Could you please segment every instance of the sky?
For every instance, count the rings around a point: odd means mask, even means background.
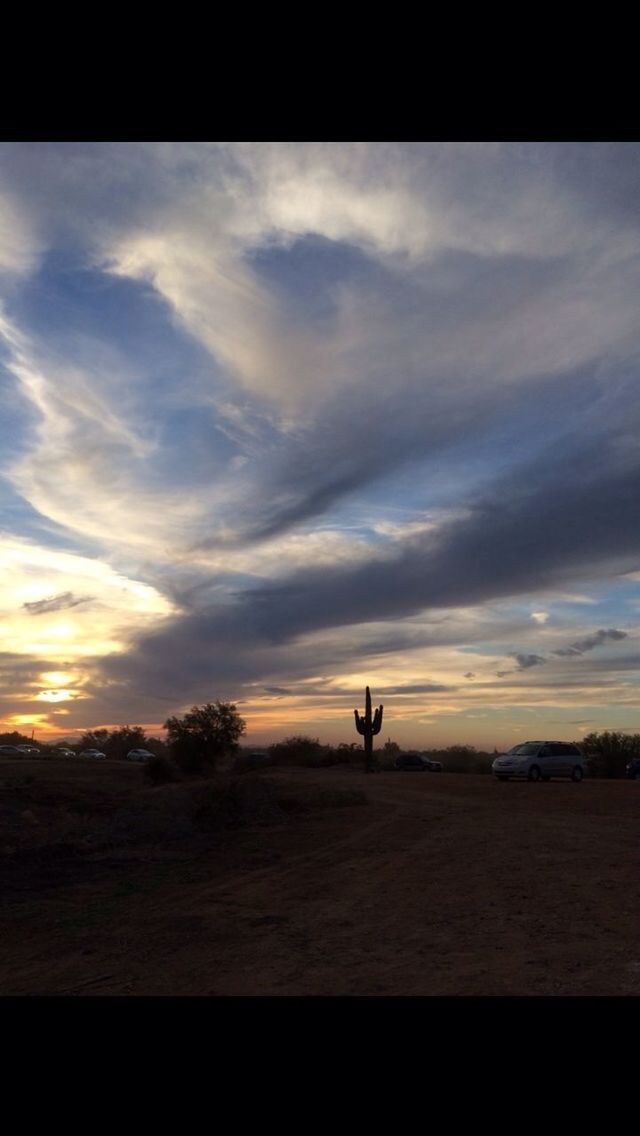
[[[0,732],[16,729],[44,740],[76,740],[86,729],[138,724],[160,737],[166,718],[215,699],[234,702],[247,724],[246,743],[258,746],[303,733],[328,743],[357,742],[352,709],[363,710],[365,684],[385,710],[380,740],[421,749],[459,744],[501,749],[528,738],[577,739],[594,730],[640,731],[640,397],[640,146],[633,143],[40,143],[0,144]]]

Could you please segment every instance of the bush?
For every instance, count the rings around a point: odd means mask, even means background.
[[[305,736],[293,736],[288,738],[283,742],[271,746],[268,751],[272,764],[288,766],[297,765],[311,767],[318,767],[321,763],[321,758],[325,754],[327,747],[322,746],[318,739]]]
[[[593,732],[575,743],[581,750],[587,759],[591,776],[606,778],[620,778],[625,776],[626,765],[631,758],[640,756],[640,734],[630,735],[624,734],[620,731],[605,731],[601,733]]]
[[[145,776],[150,780],[153,785],[159,785],[174,782],[180,779],[180,774],[178,769],[174,762],[166,756],[155,756],[149,759],[145,765]]]

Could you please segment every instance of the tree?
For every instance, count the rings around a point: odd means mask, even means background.
[[[171,754],[183,772],[197,774],[215,770],[218,759],[232,754],[239,749],[239,739],[246,731],[246,723],[239,715],[235,705],[217,700],[202,707],[194,706],[183,718],[171,717],[164,723]]]
[[[81,738],[79,745],[80,751],[87,749],[96,749],[103,752],[107,752],[105,748],[110,734],[109,730],[105,728],[100,728],[84,733]]]
[[[31,738],[28,737],[17,731],[16,731],[1,733],[0,736],[0,744],[17,746],[27,744],[33,744]]]
[[[591,761],[591,771],[593,775],[608,778],[624,777],[625,773],[625,766],[632,756],[640,755],[640,735],[626,735],[619,731],[605,731],[601,733],[592,732],[576,743]]]
[[[148,749],[146,735],[144,729],[138,726],[131,727],[127,725],[110,732],[104,746],[107,757],[111,759],[124,760],[128,752],[133,749]]]

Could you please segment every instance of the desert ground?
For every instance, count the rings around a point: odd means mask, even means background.
[[[1,995],[424,996],[640,995],[640,879],[638,854],[640,783],[619,781],[500,783],[485,775],[383,772],[367,776],[357,768],[283,769],[219,776],[215,782],[149,787],[142,766],[69,761],[0,761],[0,991]]]

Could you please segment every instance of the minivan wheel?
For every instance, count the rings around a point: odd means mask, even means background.
[[[583,778],[583,771],[578,765],[572,770],[571,779],[575,782],[580,782]]]
[[[540,770],[538,766],[535,765],[530,768],[528,776],[528,780],[537,782],[541,779],[541,775]]]

